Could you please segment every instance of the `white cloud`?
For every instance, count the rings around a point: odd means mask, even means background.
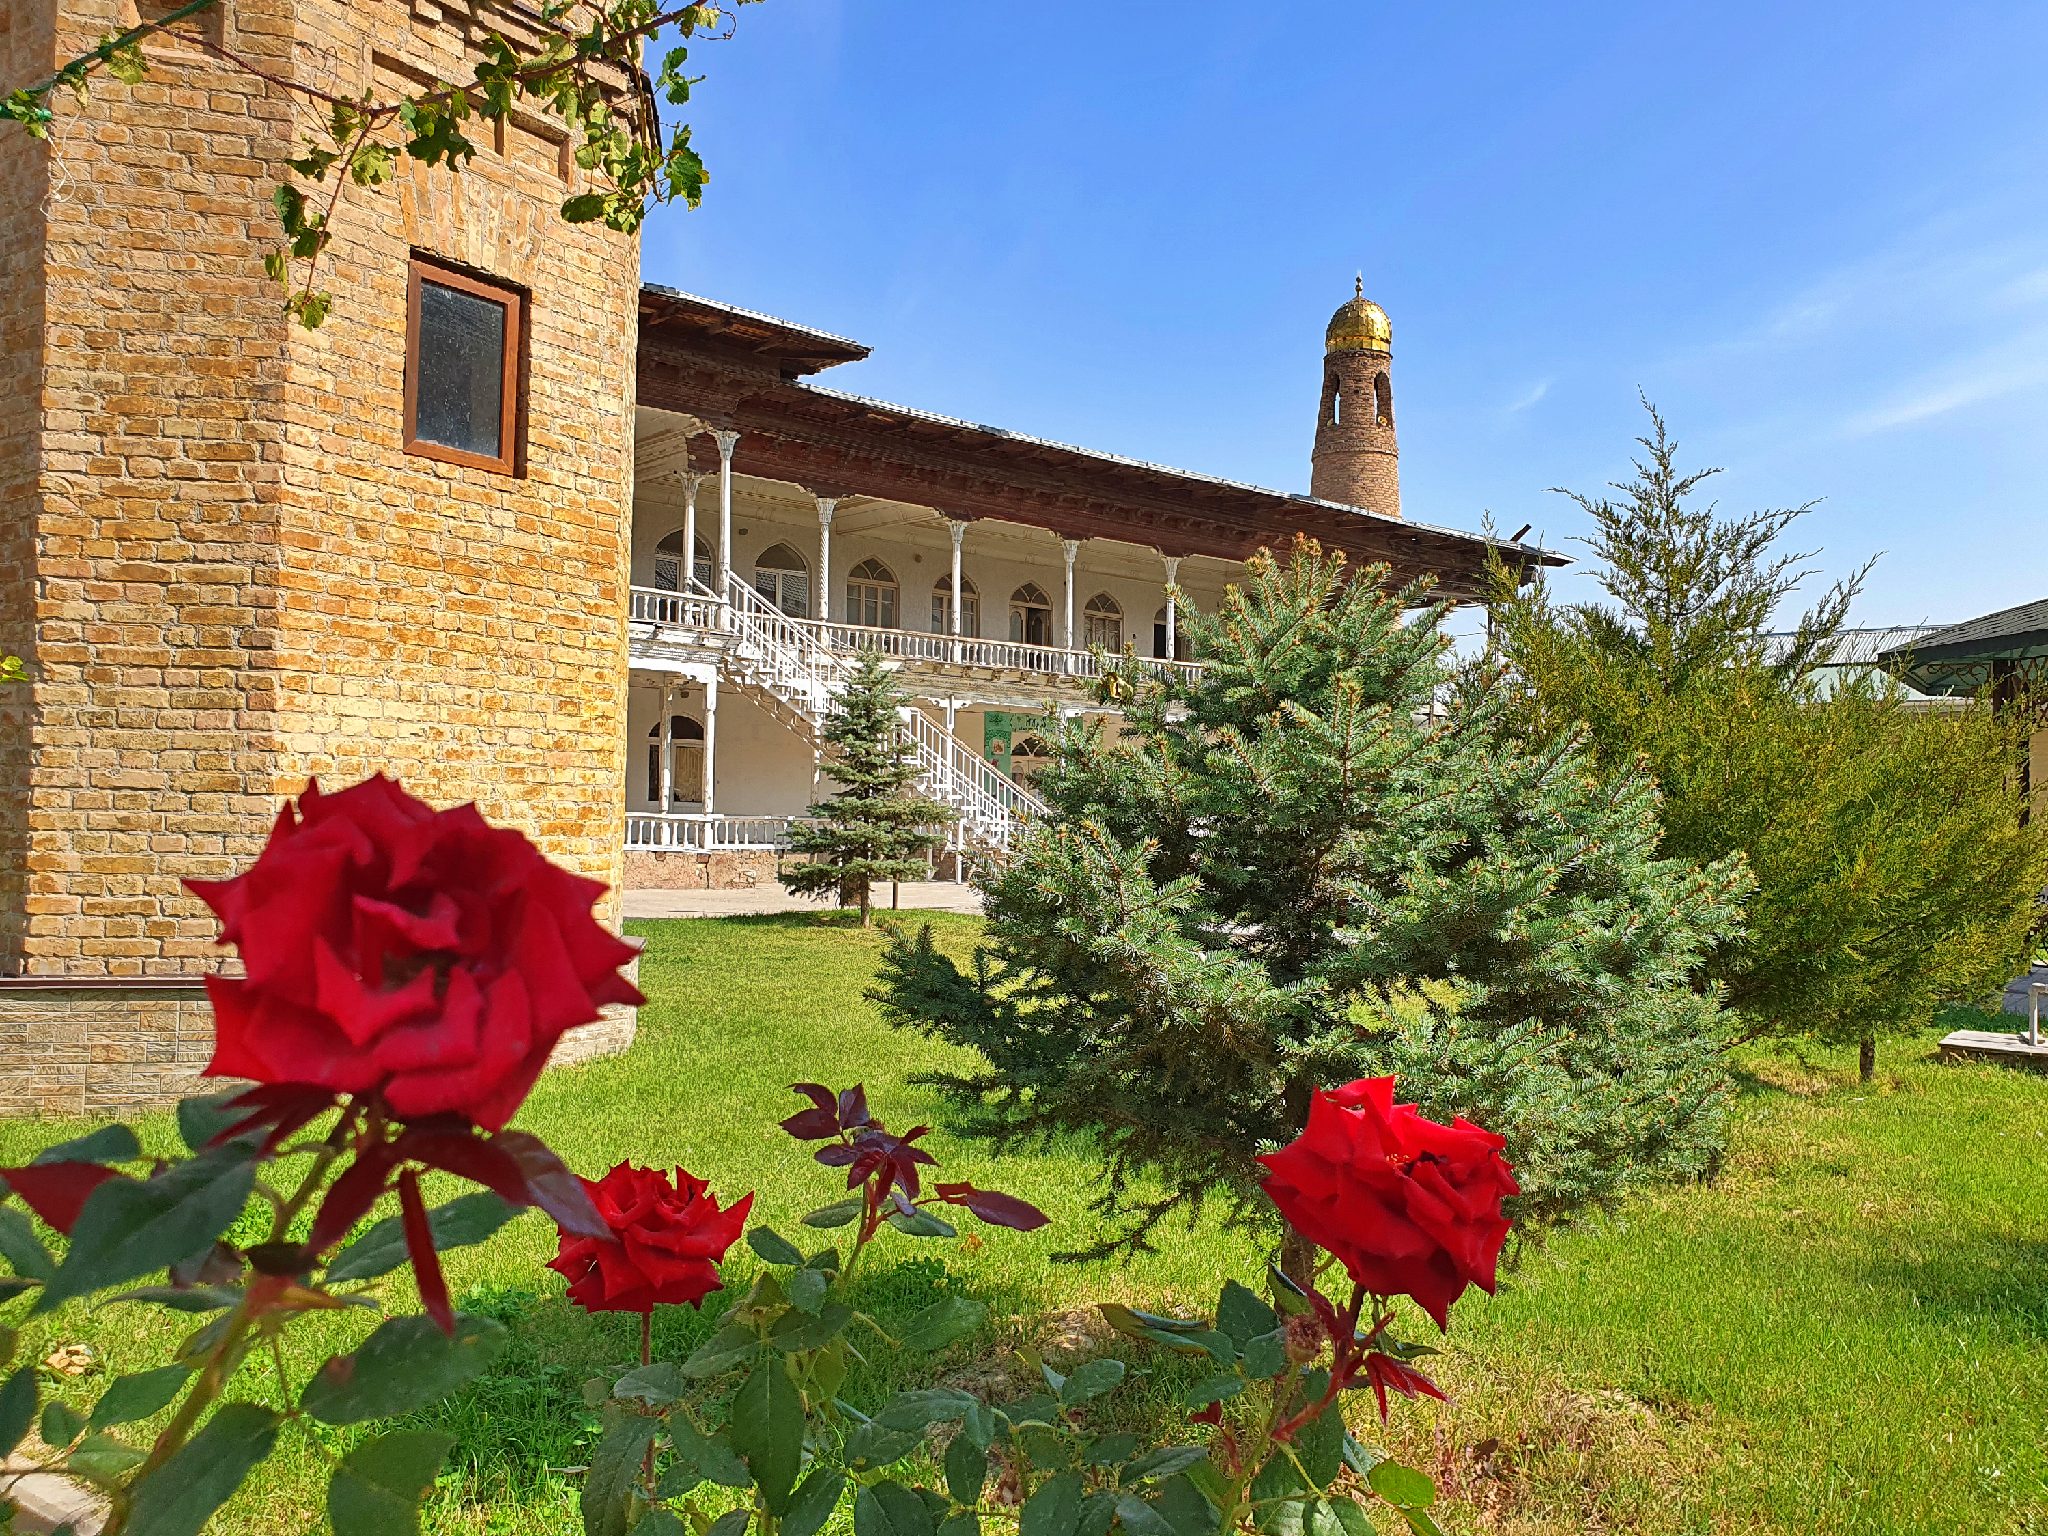
[[[1903,392],[1844,421],[1842,430],[1848,436],[1863,436],[1901,428],[2048,384],[2048,357],[2041,349],[2048,344],[2048,337],[2039,337],[2026,349],[2031,355],[2014,355],[2011,347],[1954,362],[1941,370],[1939,376],[1915,390]]]
[[[1505,409],[1508,414],[1516,414],[1529,410],[1545,398],[1552,387],[1553,379],[1546,377],[1536,382],[1508,404]]]

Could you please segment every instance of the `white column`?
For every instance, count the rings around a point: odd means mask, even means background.
[[[717,714],[719,685],[717,676],[714,672],[705,682],[705,710],[704,717],[702,810],[708,815],[715,812],[715,781]]]
[[[681,477],[684,493],[683,549],[679,590],[687,594],[691,589],[694,576],[694,550],[697,539],[697,498],[703,475],[693,471],[685,471]]]
[[[815,496],[820,526],[816,593],[814,606],[817,619],[822,622],[830,621],[829,597],[831,586],[831,530],[838,497]]]
[[[949,633],[957,643],[953,646],[954,660],[958,660],[959,649],[957,644],[962,628],[962,545],[967,526],[966,521],[952,520],[949,524],[951,543],[951,561],[949,607]]]
[[[1062,541],[1064,557],[1064,596],[1061,642],[1063,649],[1074,650],[1075,566],[1080,541],[1066,538]]]
[[[718,430],[713,432],[720,456],[719,485],[720,521],[717,557],[717,594],[723,598],[729,593],[731,566],[732,489],[732,457],[740,434],[733,430]]]
[[[1164,556],[1166,572],[1166,615],[1165,634],[1167,659],[1177,659],[1177,574],[1182,557]]]
[[[666,815],[673,807],[674,762],[673,720],[674,716],[673,685],[665,681],[662,686],[660,698],[661,718],[660,722],[661,768],[659,779],[659,811]]]

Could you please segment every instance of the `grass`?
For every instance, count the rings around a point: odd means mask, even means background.
[[[1847,1060],[1749,1062],[1736,1144],[1716,1186],[1668,1191],[1524,1255],[1496,1298],[1461,1304],[1441,1374],[1457,1398],[1452,1408],[1400,1407],[1393,1439],[1446,1487],[1450,1530],[1541,1536],[1587,1531],[1645,1536],[1797,1531],[1843,1536],[1963,1531],[2045,1536],[2048,1521],[2048,1081],[1988,1067],[1935,1066],[1900,1046],[1870,1089],[1857,1087]],[[879,1110],[895,1119],[935,1118],[939,1107],[906,1080],[944,1052],[884,1027],[864,999],[880,936],[795,917],[646,924],[642,982],[652,999],[632,1053],[547,1078],[520,1117],[587,1173],[621,1160],[684,1163],[725,1195],[756,1189],[758,1215],[787,1231],[832,1185],[774,1125],[793,1106],[788,1081],[865,1082]],[[633,1352],[631,1319],[588,1319],[563,1303],[547,1223],[529,1215],[448,1266],[465,1304],[507,1320],[513,1342],[491,1377],[436,1415],[460,1437],[428,1522],[434,1533],[534,1536],[576,1530],[574,1468],[588,1445],[580,1381]],[[940,1130],[931,1141],[949,1172],[1017,1191],[1056,1216],[1049,1232],[885,1249],[863,1303],[884,1316],[903,1316],[948,1290],[980,1295],[1026,1320],[951,1360],[955,1373],[992,1372],[1018,1343],[1086,1343],[1084,1303],[1105,1298],[1197,1306],[1255,1257],[1212,1228],[1170,1235],[1162,1252],[1126,1268],[1056,1266],[1049,1253],[1083,1231],[1090,1160],[1080,1146],[996,1164]],[[317,1529],[324,1464],[299,1429],[214,1529],[263,1536]],[[31,1332],[27,1349],[87,1342],[108,1374],[150,1365],[182,1330],[142,1308],[117,1308]],[[363,1330],[350,1318],[308,1327],[287,1362],[295,1379]],[[657,1347],[673,1354],[708,1329],[709,1319],[671,1308],[658,1322]],[[12,1161],[71,1127],[0,1125],[0,1157]],[[851,1390],[872,1399],[895,1385],[884,1360]],[[949,947],[972,943],[974,919],[938,919]],[[1136,1413],[1165,1409],[1169,1380],[1139,1389]],[[153,1116],[144,1136],[169,1145],[167,1120]],[[96,1377],[66,1389],[81,1401],[98,1392]]]

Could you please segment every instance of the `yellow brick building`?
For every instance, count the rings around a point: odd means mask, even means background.
[[[897,658],[918,700],[912,731],[932,786],[963,811],[960,855],[995,850],[1029,808],[1014,720],[1085,705],[1097,645],[1177,662],[1176,605],[1212,603],[1250,552],[1302,531],[1472,597],[1488,542],[1399,517],[1385,315],[1357,297],[1330,324],[1315,498],[1261,490],[913,412],[818,386],[810,376],[866,355],[857,342],[641,284],[633,239],[558,217],[580,177],[559,124],[518,115],[460,175],[409,166],[395,187],[347,199],[323,268],[338,303],[320,330],[299,329],[261,268],[300,108],[251,69],[344,97],[392,95],[467,76],[485,38],[535,24],[517,0],[223,0],[191,25],[250,68],[176,38],[153,38],[145,82],[99,88],[46,145],[0,126],[0,649],[27,660],[31,682],[0,692],[0,979],[0,1111],[99,1111],[182,1089],[209,1050],[194,978],[221,962],[211,920],[179,882],[227,875],[252,859],[280,803],[313,776],[344,784],[381,768],[437,804],[467,800],[593,878],[667,884],[758,877],[818,783],[815,720],[846,657],[870,644]],[[10,0],[0,11],[0,85],[33,81],[107,32],[164,13],[162,1]],[[1380,324],[1361,339],[1339,321],[1367,308]]]

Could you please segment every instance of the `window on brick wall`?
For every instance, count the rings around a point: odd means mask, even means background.
[[[501,473],[520,473],[519,432],[524,381],[521,361],[525,297],[517,290],[416,256],[411,265],[407,344],[405,448],[411,453]]]

